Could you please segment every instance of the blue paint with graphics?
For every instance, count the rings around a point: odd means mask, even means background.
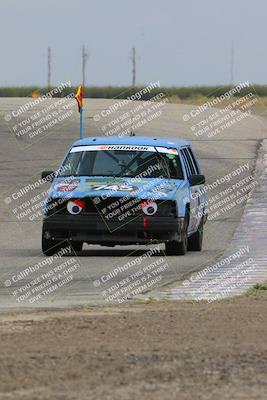
[[[48,203],[53,199],[61,199],[65,198],[70,199],[96,198],[105,199],[108,195],[116,198],[120,197],[137,198],[142,200],[151,199],[154,201],[170,201],[175,203],[176,209],[176,218],[184,221],[187,217],[187,232],[189,237],[198,231],[200,225],[205,219],[205,208],[206,200],[205,191],[203,187],[205,177],[201,175],[200,167],[193,152],[191,145],[188,141],[180,139],[135,136],[119,138],[120,137],[107,137],[103,136],[83,139],[75,142],[71,147],[65,158],[67,157],[70,152],[74,152],[84,146],[97,146],[104,147],[98,151],[103,151],[105,146],[125,146],[137,151],[147,147],[152,147],[157,149],[155,154],[157,154],[159,149],[164,148],[165,153],[170,160],[174,159],[176,154],[178,156],[183,175],[183,179],[165,178],[137,177],[78,176],[72,177],[63,177],[57,175],[54,179],[48,194],[48,199],[44,209],[46,214]],[[182,225],[179,221],[179,230]],[[63,168],[64,160],[60,167]],[[164,239],[165,242],[169,241]]]

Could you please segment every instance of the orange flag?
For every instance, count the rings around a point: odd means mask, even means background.
[[[81,112],[81,108],[83,108],[83,87],[84,86],[80,85],[77,90],[77,92],[75,96],[75,98],[78,104],[78,108],[79,112]]]

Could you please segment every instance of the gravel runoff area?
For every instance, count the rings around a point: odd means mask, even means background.
[[[267,291],[262,290],[250,295],[213,303],[189,302],[156,302],[109,308],[91,308],[75,311],[56,311],[33,313],[0,315],[0,326],[1,360],[0,365],[1,379],[0,400],[86,400],[90,399],[115,400],[141,399],[146,400],[194,400],[198,399],[221,400],[233,399],[248,400],[262,400],[267,398],[267,347],[266,343],[267,327],[266,307],[267,303]]]

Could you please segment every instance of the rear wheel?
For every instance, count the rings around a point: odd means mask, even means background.
[[[182,239],[180,242],[176,241],[167,242],[165,243],[166,255],[185,255],[187,251],[188,241],[187,233],[188,229],[188,217],[185,218],[183,229],[182,232]]]
[[[196,232],[188,238],[188,250],[191,251],[200,251],[202,250],[203,234],[203,228],[204,226],[203,217],[199,225],[197,232]]]

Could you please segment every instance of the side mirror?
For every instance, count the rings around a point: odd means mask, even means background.
[[[189,180],[190,186],[200,185],[205,183],[205,176],[200,174],[193,174],[189,176]]]
[[[55,176],[55,172],[53,171],[43,171],[41,175],[41,178],[48,182],[52,182]]]

